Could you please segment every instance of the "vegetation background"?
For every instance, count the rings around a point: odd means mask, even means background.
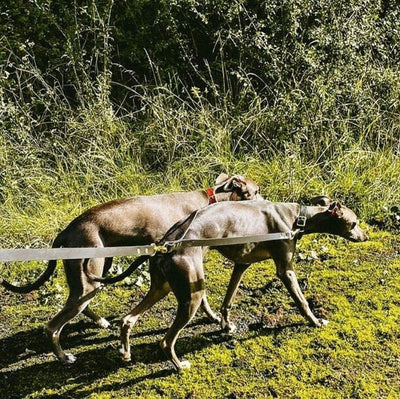
[[[118,197],[202,188],[212,184],[219,172],[244,173],[258,181],[266,198],[279,201],[297,200],[325,193],[351,206],[371,226],[392,232],[371,231],[372,242],[362,248],[376,261],[364,263],[362,255],[352,255],[353,246],[344,247],[345,260],[334,250],[340,241],[314,242],[322,253],[306,252],[313,242],[305,241],[305,265],[322,262],[321,270],[315,274],[321,296],[333,289],[332,296],[321,301],[335,318],[348,314],[348,324],[358,317],[375,329],[383,328],[384,332],[371,332],[370,345],[350,351],[343,320],[327,330],[347,352],[345,373],[339,360],[330,367],[328,360],[319,358],[322,348],[307,341],[320,334],[304,327],[301,332],[290,330],[279,334],[288,319],[279,319],[268,334],[261,332],[261,343],[244,329],[246,340],[231,348],[229,339],[219,354],[218,338],[212,357],[202,345],[186,343],[204,372],[208,387],[188,375],[181,378],[160,372],[165,366],[161,359],[126,370],[111,366],[117,385],[107,381],[110,377],[106,372],[90,390],[74,390],[60,377],[66,374],[76,383],[74,372],[56,368],[57,377],[48,389],[46,372],[55,368],[54,361],[35,356],[17,363],[11,347],[19,342],[27,346],[65,292],[61,282],[32,297],[41,304],[36,315],[26,324],[18,321],[38,304],[24,297],[1,293],[1,351],[6,359],[0,383],[6,390],[2,397],[128,396],[133,392],[146,396],[210,397],[316,397],[323,389],[326,397],[384,397],[399,394],[394,377],[384,377],[388,367],[399,367],[399,327],[378,327],[386,318],[370,319],[371,306],[384,313],[391,322],[400,300],[396,270],[400,164],[399,157],[400,111],[400,8],[396,0],[349,0],[345,2],[302,0],[266,1],[156,0],[117,1],[109,0],[1,0],[0,16],[0,247],[46,247],[67,222],[91,205]],[[327,262],[326,247],[339,264],[335,277],[347,273],[355,285],[338,281],[353,299],[362,291],[364,296],[381,293],[379,280],[392,281],[390,307],[384,295],[369,303],[365,297],[354,305],[354,314],[343,305],[333,306],[342,294],[331,281],[321,282]],[[299,364],[296,372],[279,360],[279,340],[302,353],[314,351],[310,356],[311,368],[324,365],[335,376],[315,381]],[[127,283],[117,288],[120,302],[101,304],[106,312],[122,314],[140,294]],[[19,281],[33,278],[44,265],[1,266],[1,274]],[[260,354],[275,353],[278,362],[274,366],[230,359],[249,350],[249,358],[259,348]],[[374,367],[381,370],[366,383],[360,382],[363,350],[379,358]],[[223,291],[218,259],[209,269],[218,270],[210,287],[213,304],[218,308]],[[284,293],[278,295],[274,286],[263,291],[291,309]],[[103,356],[105,338],[101,334],[90,359]],[[167,323],[160,322],[160,308],[152,315],[154,328],[163,328]],[[92,387],[91,365],[82,364],[81,369]],[[264,317],[264,307],[253,308],[247,303],[246,311]],[[30,382],[25,387],[11,388],[17,376]],[[233,380],[217,383],[211,376],[215,373]],[[380,345],[395,358],[373,352]],[[45,380],[32,381],[38,366]],[[257,273],[244,284],[257,285]],[[238,382],[252,381],[247,392]],[[368,278],[374,272],[378,273],[375,286]],[[142,376],[129,377],[134,370]],[[329,356],[340,357],[333,349]],[[356,263],[361,262],[359,270],[353,270]]]

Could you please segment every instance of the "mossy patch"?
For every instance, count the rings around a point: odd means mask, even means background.
[[[120,361],[118,353],[118,319],[145,295],[149,281],[145,278],[140,285],[135,284],[141,272],[132,276],[130,281],[117,284],[102,291],[94,301],[94,309],[112,320],[111,330],[100,330],[81,315],[62,332],[62,345],[79,357],[76,364],[67,369],[56,361],[44,336],[42,327],[59,308],[66,295],[63,273],[59,271],[52,282],[31,296],[13,295],[3,291],[1,295],[0,360],[1,365],[0,386],[1,398],[111,398],[130,397],[153,398],[284,398],[374,398],[378,397],[393,398],[400,396],[398,369],[400,365],[400,305],[400,260],[397,252],[400,236],[374,231],[369,242],[354,245],[327,235],[304,237],[300,243],[295,269],[304,292],[315,312],[331,321],[324,329],[310,328],[299,314],[288,294],[276,276],[273,261],[267,261],[251,266],[245,275],[232,310],[232,319],[238,326],[238,333],[232,337],[221,334],[218,327],[208,323],[200,312],[183,331],[176,345],[178,356],[192,363],[192,368],[177,375],[159,350],[158,343],[173,319],[176,305],[174,297],[170,296],[157,304],[139,320],[132,332],[132,362],[126,365]],[[208,295],[212,307],[217,310],[221,304],[232,266],[215,252],[210,252],[205,263]]]

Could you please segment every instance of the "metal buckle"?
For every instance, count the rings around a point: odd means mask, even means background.
[[[296,224],[298,227],[303,228],[305,227],[307,219],[307,217],[305,216],[299,215],[301,216],[298,216]]]
[[[168,247],[165,245],[157,245],[153,243],[152,245],[151,243],[152,248],[154,251],[154,256],[157,253],[167,253],[168,251]]]

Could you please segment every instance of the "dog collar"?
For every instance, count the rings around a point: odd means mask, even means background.
[[[216,198],[215,193],[213,188],[207,188],[206,191],[207,196],[209,201],[209,205],[214,203],[218,202]]]
[[[299,233],[304,233],[307,220],[306,213],[307,210],[306,207],[307,206],[301,205],[299,215],[296,220],[296,228],[300,229],[299,230]]]

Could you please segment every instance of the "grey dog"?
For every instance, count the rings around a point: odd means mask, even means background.
[[[217,178],[215,187],[205,190],[149,196],[143,196],[113,201],[93,207],[74,219],[54,240],[53,247],[97,247],[142,245],[153,243],[160,239],[170,226],[188,214],[213,202],[249,200],[260,198],[259,187],[253,180],[239,175],[230,176],[222,174]],[[75,358],[72,354],[64,352],[60,344],[60,334],[63,327],[73,318],[82,312],[100,326],[105,328],[109,326],[109,322],[92,311],[88,305],[100,288],[100,283],[87,278],[86,271],[100,276],[111,268],[112,258],[89,259],[64,260],[64,267],[69,288],[69,296],[64,306],[46,326],[46,333],[52,344],[53,350],[59,360],[67,364],[75,362]],[[56,267],[56,260],[49,262],[46,270],[34,283],[20,287],[13,285],[6,281],[2,281],[2,285],[9,290],[20,293],[26,293],[36,289],[49,279]],[[202,301],[202,306],[210,319],[218,322],[219,318],[213,313],[204,294]]]
[[[179,222],[169,230],[161,242],[166,242],[180,239],[184,235],[185,239],[223,238],[227,237],[261,235],[269,233],[291,231],[296,230],[298,225],[303,225],[301,234],[318,233],[327,233],[334,234],[355,242],[361,242],[368,238],[366,234],[360,227],[357,217],[353,211],[337,202],[322,196],[315,198],[313,206],[302,206],[297,203],[273,203],[266,201],[254,201],[214,204]],[[121,320],[121,352],[123,360],[127,361],[131,359],[129,337],[130,331],[140,315],[172,290],[178,301],[177,313],[174,321],[161,342],[162,349],[177,370],[191,366],[187,361],[180,361],[175,353],[174,346],[180,332],[191,319],[200,305],[205,291],[204,281],[203,256],[206,248],[198,247],[187,247],[165,254],[158,254],[152,258],[150,264],[151,285],[146,297]],[[231,245],[215,247],[221,254],[235,263],[233,271],[222,307],[222,329],[229,332],[236,328],[229,320],[229,311],[244,271],[253,263],[270,258],[274,260],[277,274],[288,290],[302,314],[312,326],[320,327],[328,322],[314,316],[299,286],[291,263],[299,235],[292,239],[260,242],[249,245]]]

